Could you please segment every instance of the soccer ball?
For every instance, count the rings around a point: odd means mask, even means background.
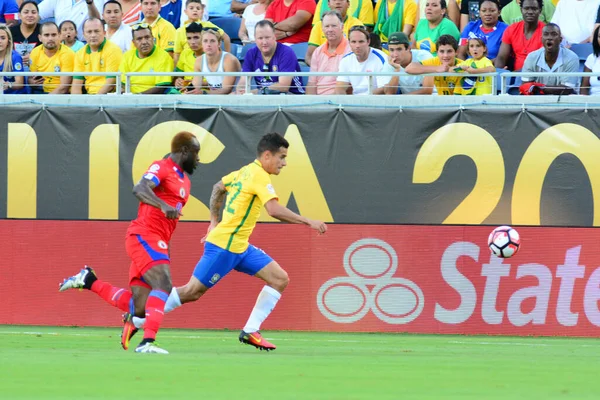
[[[509,226],[501,226],[494,229],[490,234],[488,238],[488,245],[491,251],[495,256],[503,258],[509,258],[515,255],[518,251],[520,247],[520,237],[517,231]]]

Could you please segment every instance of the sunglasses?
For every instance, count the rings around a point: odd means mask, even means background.
[[[151,28],[150,24],[146,23],[139,23],[132,26],[132,31],[137,31],[143,29],[150,29],[151,31]]]

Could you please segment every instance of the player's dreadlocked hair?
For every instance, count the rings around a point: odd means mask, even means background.
[[[186,131],[182,131],[177,133],[172,140],[171,145],[171,153],[177,153],[181,151],[184,146],[188,148],[188,149],[192,147],[192,141],[197,138],[193,133]]]
[[[287,148],[289,147],[289,143],[283,136],[278,133],[273,132],[264,135],[259,142],[257,148],[257,155],[259,156],[266,151],[273,153],[277,153],[281,147]]]

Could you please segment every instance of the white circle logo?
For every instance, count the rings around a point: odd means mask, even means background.
[[[168,247],[168,245],[163,241],[161,240],[157,242],[159,248],[160,247],[162,249],[167,249]]]
[[[180,189],[180,197],[185,198],[186,194],[186,192],[184,188],[182,186]]]
[[[321,313],[330,320],[337,323],[351,323],[361,320],[370,310],[379,319],[390,324],[403,324],[411,322],[419,316],[424,307],[424,297],[421,289],[412,281],[402,278],[393,277],[398,268],[398,258],[394,249],[387,242],[374,238],[366,238],[354,242],[346,249],[343,259],[343,266],[348,276],[338,277],[330,279],[321,286],[317,295],[317,305]]]

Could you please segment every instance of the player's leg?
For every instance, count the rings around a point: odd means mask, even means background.
[[[239,339],[241,342],[252,345],[261,350],[274,350],[276,346],[264,339],[259,331],[262,324],[274,309],[282,294],[289,282],[288,274],[282,269],[280,265],[276,262],[262,250],[254,246],[250,245],[241,264],[236,268],[239,272],[243,272],[257,277],[265,282],[266,284],[261,291],[257,299],[254,307],[246,324],[240,334]]]
[[[154,343],[158,331],[164,317],[164,307],[172,287],[169,264],[166,263],[153,266],[143,273],[143,279],[152,289],[148,296],[145,307],[145,315],[146,321],[144,327],[144,338],[136,349],[136,352],[145,353],[152,353],[169,354],[166,350],[160,348]]]
[[[121,335],[121,344],[124,350],[128,349],[131,338],[138,332],[139,327],[134,324],[133,319],[136,318],[145,318],[145,308],[147,299],[151,291],[151,287],[138,278],[130,280],[130,285],[133,296],[131,304],[131,309],[123,315],[123,329]]]
[[[128,289],[116,287],[107,282],[100,280],[93,269],[87,266],[85,266],[79,273],[64,280],[59,286],[59,291],[61,292],[70,289],[84,289],[92,291],[111,305],[120,309],[125,312],[129,311],[132,294]]]

